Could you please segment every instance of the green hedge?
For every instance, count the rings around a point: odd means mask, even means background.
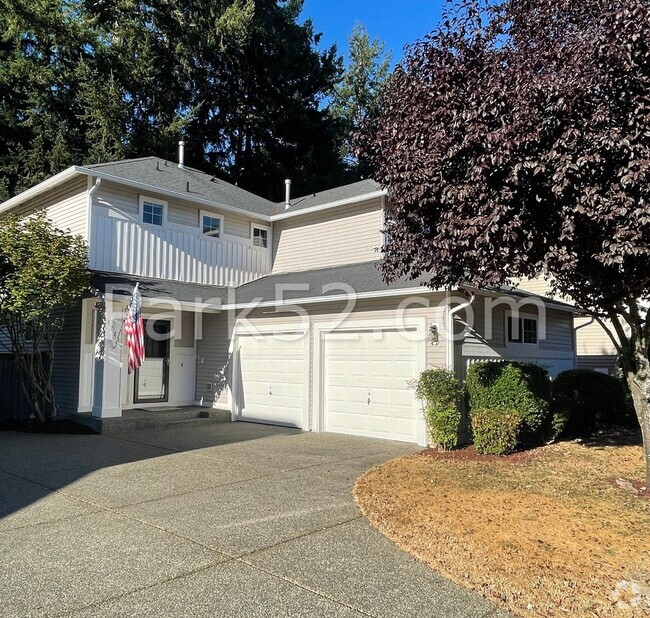
[[[504,410],[515,410],[521,421],[520,438],[521,444],[536,444],[542,442],[549,432],[550,414],[551,383],[547,371],[532,363],[500,362],[482,362],[471,365],[467,373],[466,388],[471,414],[477,409]]]
[[[471,421],[476,451],[480,454],[506,455],[515,451],[519,444],[522,425],[522,419],[516,410],[501,408],[483,408],[472,411]]]
[[[453,372],[445,369],[431,369],[421,373],[415,384],[416,393],[417,397],[425,402],[424,413],[432,442],[443,449],[451,449],[457,447],[461,416],[457,403],[459,389],[457,380]]]
[[[564,437],[586,437],[592,433],[597,423],[610,424],[630,424],[636,419],[629,405],[626,390],[622,382],[611,376],[586,369],[563,371],[552,383],[552,422],[554,435]]]

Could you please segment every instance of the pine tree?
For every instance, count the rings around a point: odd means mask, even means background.
[[[332,114],[341,122],[345,136],[342,154],[353,167],[359,165],[353,154],[352,138],[366,120],[377,115],[380,104],[380,95],[383,87],[389,78],[393,55],[385,51],[385,46],[378,38],[372,39],[363,25],[357,24],[349,38],[349,65],[341,80],[337,85],[332,105]]]
[[[0,189],[5,197],[24,189],[74,163],[85,163],[151,155],[173,158],[181,136],[187,143],[187,163],[274,199],[281,199],[284,178],[291,175],[297,192],[316,191],[344,180],[345,166],[340,153],[342,123],[324,107],[343,71],[335,46],[322,52],[316,49],[319,39],[310,21],[300,24],[303,0],[159,0],[154,3],[124,0],[0,0],[0,136],[6,146],[0,154]]]

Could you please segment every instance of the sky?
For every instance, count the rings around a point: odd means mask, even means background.
[[[305,0],[303,19],[310,17],[314,20],[315,31],[323,34],[321,46],[327,47],[336,42],[340,53],[346,56],[348,49],[347,40],[356,22],[365,25],[371,37],[380,39],[386,44],[386,49],[392,51],[395,64],[402,58],[404,46],[414,42],[432,30],[439,21],[444,0]]]

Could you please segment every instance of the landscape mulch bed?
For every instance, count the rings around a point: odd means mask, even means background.
[[[506,457],[481,457],[472,448],[447,453],[430,450],[390,462],[367,472],[356,484],[355,495],[360,508],[373,525],[409,553],[456,582],[478,592],[509,611],[522,616],[650,616],[650,501],[616,484],[612,479],[631,479],[633,487],[641,488],[645,477],[642,450],[637,441],[625,441],[625,446],[614,446],[609,438],[586,442],[565,442]]]
[[[472,445],[461,449],[449,451],[443,451],[431,448],[422,451],[422,455],[440,460],[457,461],[474,461],[486,463],[515,464],[523,464],[531,461],[535,455],[539,450],[523,451],[516,452],[506,456],[488,455],[480,455]]]

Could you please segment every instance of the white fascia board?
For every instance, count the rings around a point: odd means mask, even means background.
[[[237,304],[239,303],[223,305],[223,310],[232,310],[279,307],[288,306],[299,306],[305,304],[332,303],[349,301],[350,296],[346,294],[290,299],[279,301],[267,301]],[[440,292],[444,290],[435,290],[419,287],[400,289],[388,290],[360,293],[355,295],[356,300],[374,299],[396,297],[415,296]]]
[[[198,313],[212,313],[219,314],[226,308],[215,304],[186,301],[178,301],[166,298],[158,298],[142,297],[141,302],[143,308],[169,308],[171,313],[176,309],[189,312]],[[120,291],[111,293],[112,302],[128,304],[132,298],[131,294]],[[100,297],[93,297],[97,299]]]
[[[370,200],[387,196],[387,191],[383,190],[378,191],[358,196],[324,204],[321,205],[294,211],[289,210],[276,215],[272,215],[270,219],[272,222],[284,220],[290,218],[340,207],[354,204]]]
[[[0,214],[4,213],[22,204],[28,200],[38,196],[45,192],[54,188],[68,181],[80,173],[77,167],[70,167],[50,178],[28,189],[0,204]]]
[[[98,178],[144,191],[155,193],[182,200],[192,202],[197,204],[235,213],[246,217],[255,219],[266,222],[271,222],[271,217],[224,204],[210,200],[197,197],[175,191],[168,190],[157,186],[126,179],[92,169],[77,166],[76,170],[80,173],[89,175]]]
[[[223,305],[223,310],[235,310],[299,306],[309,304],[347,302],[350,297],[346,294],[289,299],[278,301],[268,301],[227,304]],[[413,287],[360,293],[355,296],[355,300],[379,299],[383,298],[417,296],[448,292],[448,290],[422,287]],[[552,300],[530,294],[531,299],[537,299],[554,309],[572,313],[580,313],[578,309],[562,304],[556,304]],[[498,292],[483,290],[476,288],[464,287],[463,289],[471,290],[478,295],[497,295],[501,294],[522,300],[530,297],[509,294],[505,292]]]

